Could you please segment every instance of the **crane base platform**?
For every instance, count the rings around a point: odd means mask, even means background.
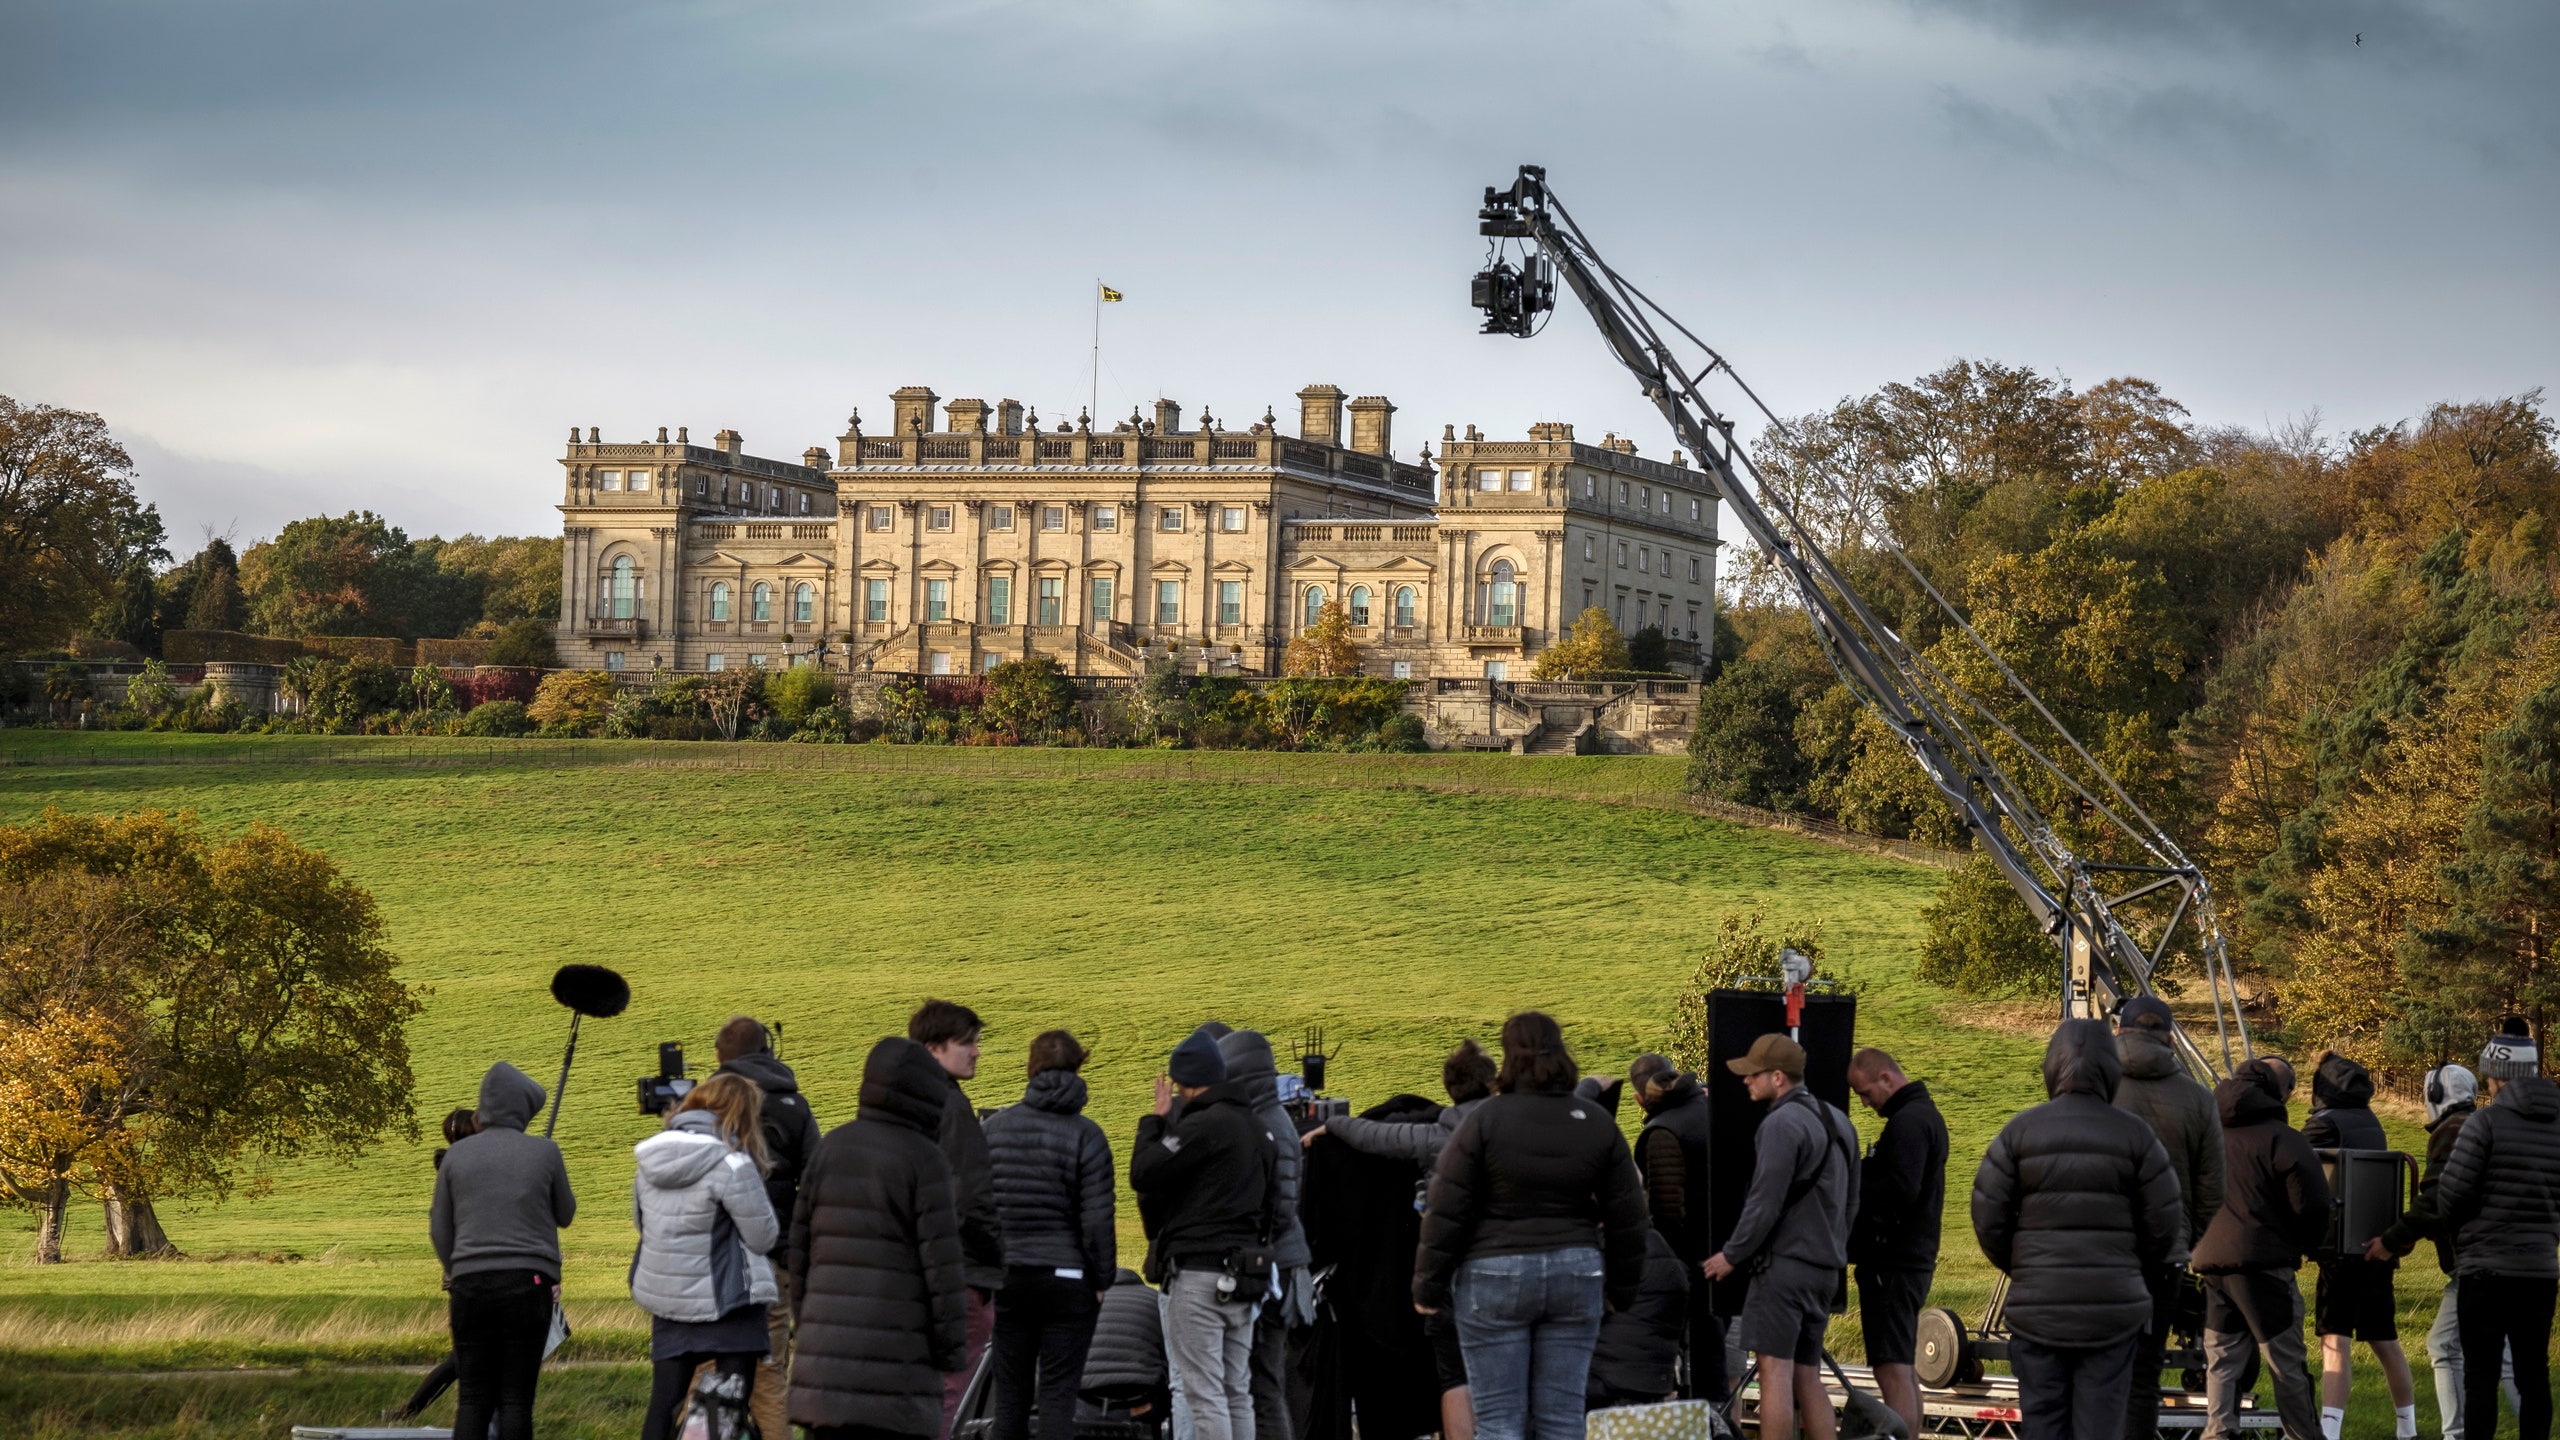
[[[1923,1431],[1928,1435],[1962,1437],[1966,1440],[2024,1440],[2016,1379],[2006,1376],[1986,1376],[1981,1382],[1940,1389],[1922,1388]],[[2200,1392],[2163,1389],[2157,1429],[2164,1440],[2190,1440],[2201,1433],[2206,1419],[2206,1397]],[[2256,1409],[2244,1398],[2238,1424],[2244,1432],[2280,1432],[2281,1422],[2273,1412]],[[1734,1410],[1737,1423],[1757,1435],[1757,1378],[1745,1386]],[[1869,1367],[1844,1364],[1839,1368],[1864,1394],[1879,1395]],[[1837,1407],[1846,1399],[1837,1380],[1825,1375],[1825,1389]]]

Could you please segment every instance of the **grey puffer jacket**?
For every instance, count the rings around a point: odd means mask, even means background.
[[[2181,1198],[2168,1157],[2149,1125],[2111,1103],[2122,1073],[2114,1038],[2102,1020],[2064,1021],[2049,1043],[2042,1070],[2050,1100],[2014,1116],[1995,1139],[1978,1170],[1971,1199],[1972,1222],[1984,1255],[2011,1280],[2006,1313],[2013,1333],[2050,1347],[2101,1347],[2141,1331],[2154,1312],[2146,1277],[2184,1262]]]
[[[1102,1298],[1080,1381],[1079,1389],[1161,1389],[1169,1383],[1158,1292],[1149,1287],[1134,1270],[1121,1269]]]
[[[1799,1084],[1770,1106],[1756,1133],[1754,1175],[1741,1212],[1722,1252],[1738,1268],[1748,1268],[1764,1252],[1819,1268],[1842,1269],[1847,1263],[1846,1243],[1859,1198],[1858,1138],[1848,1118]],[[1787,1205],[1788,1192],[1807,1177],[1815,1180],[1800,1202]]]
[[[1000,1221],[1005,1258],[1008,1266],[1080,1270],[1096,1287],[1116,1269],[1115,1186],[1110,1147],[1100,1126],[1082,1113],[1087,1101],[1087,1082],[1070,1070],[1048,1070],[1030,1078],[1021,1102],[999,1111],[983,1123],[991,1161],[991,1182]]]
[[[2144,1120],[2162,1144],[2183,1195],[2181,1242],[2190,1246],[2201,1238],[2223,1201],[2225,1183],[2222,1127],[2213,1093],[2190,1076],[2169,1040],[2136,1027],[2120,1031],[2116,1036],[2123,1074],[2112,1103]]]
[[[634,1302],[651,1315],[673,1321],[706,1322],[747,1305],[772,1306],[779,1298],[769,1254],[777,1247],[780,1229],[754,1162],[718,1134],[716,1117],[704,1109],[671,1115],[664,1130],[635,1146],[634,1220],[641,1237],[628,1280]]]
[[[2536,1075],[2507,1081],[2491,1103],[2478,1109],[2462,1127],[2437,1188],[2438,1209],[2456,1228],[2458,1274],[2543,1278],[2560,1277],[2560,1085]]]
[[[1436,1119],[1424,1121],[1371,1120],[1349,1115],[1332,1118],[1325,1123],[1325,1132],[1364,1154],[1411,1161],[1429,1170],[1463,1121],[1486,1097],[1479,1097],[1441,1108]]]
[[[1272,1137],[1276,1147],[1279,1197],[1274,1223],[1273,1246],[1275,1264],[1285,1267],[1304,1267],[1313,1259],[1297,1210],[1303,1154],[1295,1125],[1279,1102],[1276,1064],[1268,1040],[1256,1030],[1237,1030],[1217,1041],[1227,1069],[1227,1081],[1242,1086],[1256,1120]]]

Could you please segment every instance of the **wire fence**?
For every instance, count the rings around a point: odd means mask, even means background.
[[[1813,816],[1774,812],[1682,792],[1661,783],[1670,766],[1633,764],[1623,758],[1423,754],[1301,754],[1285,752],[1166,750],[1079,750],[911,745],[835,745],[422,737],[264,736],[160,742],[120,736],[109,742],[0,742],[0,767],[105,768],[631,768],[1017,781],[1113,780],[1365,790],[1405,790],[1615,805],[1679,813],[1797,834],[1825,844],[1945,870],[1961,868],[1967,856],[1911,840],[1865,834]]]

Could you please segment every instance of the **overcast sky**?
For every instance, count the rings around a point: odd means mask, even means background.
[[[855,405],[878,430],[895,386],[1032,403],[1051,424],[1085,403],[1096,276],[1128,294],[1103,317],[1102,413],[1166,394],[1240,424],[1316,380],[1393,398],[1400,455],[1454,422],[1509,436],[1546,417],[1670,445],[1577,312],[1532,343],[1477,337],[1466,297],[1479,192],[1535,160],[1611,259],[1727,352],[1781,411],[1805,411],[1968,355],[2035,366],[2085,384],[2126,372],[2155,380],[2207,421],[2260,427],[2317,409],[2337,431],[2560,380],[2560,7],[2543,0],[1840,0],[1836,3],[1340,3],[1036,4],[0,3],[0,394],[102,412],[129,445],[183,555],[208,527],[252,540],[299,514],[370,506],[415,533],[555,531],[559,450],[572,423],[621,439],[733,427],[770,457],[830,443]]]

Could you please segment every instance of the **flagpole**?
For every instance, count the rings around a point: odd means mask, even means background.
[[[1087,414],[1089,421],[1098,405],[1098,377],[1099,321],[1102,285],[1096,276],[1093,292],[1093,308],[1094,312],[1091,372],[1091,387]]]

